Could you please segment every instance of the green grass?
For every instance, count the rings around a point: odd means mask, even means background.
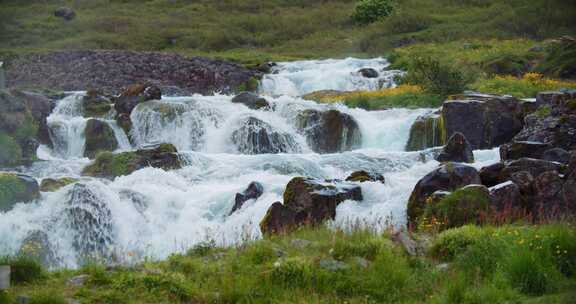
[[[210,242],[203,243],[190,249],[186,254],[174,254],[164,261],[148,261],[136,266],[108,268],[96,265],[88,265],[76,271],[62,271],[51,273],[45,281],[24,284],[19,283],[9,292],[12,297],[23,294],[35,295],[42,291],[49,291],[57,299],[61,297],[77,299],[83,303],[351,303],[563,303],[574,295],[576,262],[576,231],[570,222],[537,226],[522,226],[484,227],[466,226],[431,235],[419,234],[418,238],[430,240],[431,246],[427,256],[411,257],[404,254],[403,250],[392,242],[388,234],[378,234],[365,230],[346,232],[319,227],[298,230],[290,234],[249,242],[236,247],[221,248]],[[81,274],[88,274],[89,278],[83,287],[71,287],[66,283],[69,278]],[[449,261],[448,271],[436,266],[443,261]],[[56,301],[40,303],[61,303]]]

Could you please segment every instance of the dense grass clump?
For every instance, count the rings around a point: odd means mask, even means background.
[[[46,273],[42,266],[35,260],[26,256],[17,255],[19,256],[8,256],[0,257],[0,265],[7,265],[11,266],[11,280],[12,284],[16,284],[29,283],[41,281],[46,278]]]

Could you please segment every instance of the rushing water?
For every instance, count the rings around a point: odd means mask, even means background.
[[[146,168],[111,181],[80,176],[81,170],[90,161],[83,157],[85,139],[83,132],[87,119],[81,117],[81,93],[75,93],[60,101],[52,115],[48,118],[54,149],[43,146],[38,151],[39,160],[24,172],[40,180],[47,177],[79,177],[81,186],[70,185],[52,193],[44,193],[38,202],[18,205],[8,213],[0,213],[0,254],[15,254],[30,231],[39,230],[46,232],[60,266],[77,267],[79,248],[90,248],[99,240],[104,240],[108,248],[98,254],[120,262],[138,261],[144,257],[163,258],[174,252],[180,252],[201,241],[212,240],[225,245],[260,237],[259,224],[269,206],[276,201],[281,201],[285,186],[292,177],[303,176],[344,179],[351,172],[364,169],[378,172],[386,176],[386,183],[361,183],[364,196],[363,202],[346,201],[338,207],[335,224],[345,226],[357,222],[378,227],[389,224],[402,225],[405,220],[406,202],[415,182],[439,164],[434,161],[423,161],[422,152],[404,152],[411,125],[418,116],[430,113],[432,109],[397,109],[369,112],[340,105],[321,105],[296,97],[309,91],[328,89],[373,89],[394,84],[381,80],[397,72],[386,71],[387,63],[384,59],[363,60],[338,60],[280,63],[274,74],[263,79],[261,91],[268,93],[267,100],[271,105],[271,110],[252,110],[240,104],[231,103],[231,96],[218,95],[214,96],[169,97],[140,104],[132,113],[134,146],[130,145],[126,134],[112,121],[106,120],[112,127],[119,143],[119,150],[127,150],[153,143],[166,142],[176,145],[185,164],[183,169],[168,172],[158,169]],[[324,110],[333,108],[350,115],[358,122],[362,135],[362,146],[357,150],[334,154],[315,154],[308,146],[304,137],[295,130],[295,120],[298,113],[306,109]],[[251,117],[267,123],[266,128],[279,133],[290,153],[248,155],[232,140]],[[244,190],[251,181],[258,181],[264,185],[264,194],[256,200],[249,201],[238,211],[229,216],[236,193]],[[354,72],[363,67],[370,67],[380,71],[380,78],[360,81]],[[497,159],[497,151],[475,151],[478,167]],[[82,210],[89,220],[79,221],[67,217],[71,209]]]

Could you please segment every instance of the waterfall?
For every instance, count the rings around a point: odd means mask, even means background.
[[[37,202],[17,204],[10,212],[0,213],[0,255],[15,254],[28,234],[39,230],[45,232],[52,248],[58,257],[56,267],[78,267],[84,257],[93,255],[111,262],[129,263],[141,261],[146,258],[163,259],[176,252],[184,252],[196,243],[210,239],[222,245],[236,244],[244,240],[260,238],[259,223],[272,203],[281,201],[286,184],[295,176],[305,176],[322,179],[345,179],[352,171],[363,170],[375,171],[385,176],[386,184],[368,182],[361,184],[364,197],[362,202],[347,201],[339,206],[334,224],[343,226],[357,222],[382,228],[387,224],[401,225],[405,222],[406,202],[416,182],[439,164],[435,161],[422,162],[422,151],[405,152],[412,124],[420,117],[432,113],[433,109],[394,109],[379,111],[352,109],[340,104],[320,104],[297,97],[316,89],[356,90],[393,86],[392,76],[395,72],[386,70],[388,63],[382,58],[362,60],[349,58],[342,60],[305,61],[279,64],[272,75],[265,76],[260,88],[271,107],[260,110],[253,110],[244,105],[231,102],[232,96],[227,95],[174,97],[139,104],[132,113],[131,144],[123,130],[113,120],[98,118],[108,123],[114,132],[120,151],[133,150],[149,144],[163,142],[175,144],[184,165],[182,169],[170,171],[152,168],[145,168],[113,180],[105,180],[81,176],[82,168],[90,162],[84,156],[84,128],[88,119],[82,116],[82,93],[74,93],[60,101],[48,119],[54,148],[41,147],[38,156],[44,160],[35,163],[23,172],[40,180],[49,177],[74,177],[80,181],[52,193],[43,193]],[[348,151],[325,154],[314,153],[307,140],[306,133],[298,128],[298,116],[307,109],[321,112],[336,110],[354,120],[362,136],[361,144]],[[253,181],[261,182],[265,192],[259,199],[247,201],[242,208],[229,216],[236,193],[241,192]],[[477,168],[499,159],[497,150],[475,152]],[[379,72],[379,78],[364,78],[356,73],[361,68],[373,68]]]

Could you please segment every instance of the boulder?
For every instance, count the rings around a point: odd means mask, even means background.
[[[86,141],[85,146],[84,156],[91,159],[95,158],[98,153],[105,151],[115,151],[118,147],[118,143],[114,132],[112,128],[108,123],[100,120],[95,119],[91,119],[87,121],[84,133]]]
[[[500,146],[500,156],[503,161],[516,159],[523,158],[534,158],[538,159],[542,158],[545,151],[549,150],[552,147],[548,144],[540,142],[516,141]]]
[[[474,163],[474,158],[473,151],[470,144],[462,133],[456,131],[450,138],[447,142],[442,151],[436,158],[437,161],[442,162],[453,162]]]
[[[501,181],[511,180],[509,179],[513,174],[521,171],[525,171],[529,173],[533,176],[537,176],[545,172],[549,171],[553,171],[562,172],[563,165],[559,163],[536,159],[526,158],[522,158],[517,160],[511,161],[507,163],[501,174]]]
[[[297,224],[296,220],[297,216],[296,212],[279,202],[276,202],[271,205],[263,219],[260,223],[260,228],[263,235],[269,235],[285,233],[290,231],[295,228]]]
[[[270,108],[270,104],[263,98],[251,92],[242,92],[231,99],[232,103],[238,103],[243,104],[247,107],[251,109],[256,110],[268,108]]]
[[[105,115],[110,112],[113,107],[113,103],[110,97],[104,95],[101,91],[97,90],[88,90],[82,101],[84,113],[84,117],[101,117]]]
[[[525,197],[530,197],[534,195],[534,177],[530,172],[526,171],[518,171],[510,175],[510,181],[517,185],[521,193]]]
[[[36,149],[38,145],[36,138],[38,128],[30,111],[23,99],[6,90],[0,90],[0,167],[11,167],[32,162],[36,157]]]
[[[417,151],[429,148],[441,146],[444,144],[442,121],[441,116],[435,113],[419,117],[416,120],[412,125],[410,131],[409,139],[405,151]]]
[[[289,153],[296,153],[302,151],[290,133],[284,133],[276,130],[269,124],[259,119],[253,117],[249,117],[243,121],[241,127],[233,132],[231,140],[237,148],[238,152],[245,154],[266,154]]]
[[[564,181],[557,171],[547,171],[537,176],[534,181],[535,199],[534,209],[533,213],[535,214],[537,219],[557,219],[565,217],[570,209],[564,201],[563,194]],[[574,202],[567,202],[572,204]]]
[[[76,15],[75,11],[71,8],[67,7],[60,7],[54,11],[54,16],[57,17],[62,18],[67,21],[70,21],[74,19]]]
[[[483,185],[484,185],[488,187],[491,187],[501,183],[501,175],[502,171],[505,167],[504,163],[499,162],[482,168],[481,169],[479,173]]]
[[[510,141],[523,128],[522,113],[522,109],[517,99],[507,96],[486,95],[480,94],[468,94],[452,97],[456,100],[451,100],[444,102],[442,109],[442,116],[444,128],[444,133],[448,138],[457,132],[462,133],[470,143],[473,149],[487,149],[499,146]]]
[[[380,174],[375,173],[373,172],[369,172],[362,170],[361,171],[357,171],[352,173],[351,175],[346,178],[346,181],[353,182],[379,182],[384,184],[385,182],[385,177]]]
[[[264,190],[263,186],[261,183],[257,182],[251,182],[247,188],[241,193],[237,193],[235,197],[235,203],[230,213],[231,214],[238,210],[242,208],[243,204],[247,201],[253,199],[257,199],[263,194]]]
[[[125,114],[129,116],[133,109],[140,103],[151,100],[160,100],[162,96],[160,89],[156,86],[149,84],[133,84],[135,85],[128,86],[116,99],[114,107],[119,115],[121,114]]]
[[[40,195],[37,181],[32,177],[26,175],[6,172],[0,172],[0,212],[5,212],[11,210],[16,203],[24,202],[25,203],[38,199]]]
[[[18,253],[19,256],[25,256],[34,260],[38,262],[46,268],[51,268],[57,266],[58,260],[55,252],[50,243],[48,236],[45,232],[39,230],[31,231],[23,241]]]
[[[334,101],[340,98],[344,95],[351,92],[344,91],[334,90],[318,90],[320,91],[315,91],[304,95],[300,98],[307,100],[310,100],[318,102],[327,102]]]
[[[409,225],[417,225],[418,219],[423,213],[428,200],[431,195],[438,190],[447,191],[453,191],[467,185],[481,183],[480,177],[476,169],[467,165],[456,163],[446,163],[423,177],[416,185],[410,197],[407,209],[408,221]]]
[[[508,181],[501,184],[489,188],[490,198],[491,203],[490,204],[493,208],[499,211],[504,211],[508,212],[516,209],[520,209],[525,206],[523,206],[523,199],[521,194],[520,189],[513,181]]]
[[[35,123],[38,127],[38,130],[36,138],[40,144],[51,146],[51,142],[49,132],[49,128],[47,124],[47,118],[56,106],[55,99],[65,97],[61,94],[56,92],[39,92],[33,91],[11,90],[12,94],[22,100],[28,109]]]
[[[368,78],[378,78],[379,76],[379,74],[375,69],[371,68],[363,68],[359,70],[358,69],[358,73],[363,77]]]
[[[176,148],[170,144],[162,144],[143,148],[136,151],[125,152],[116,154],[109,152],[100,153],[92,163],[83,169],[82,175],[105,178],[113,178],[119,176],[128,175],[137,170],[148,167],[160,168],[166,170],[180,169],[182,165],[177,153]]]
[[[50,178],[46,178],[41,181],[40,187],[40,191],[43,192],[55,192],[64,187],[70,184],[77,182],[77,179],[73,178],[66,177],[57,179]]]
[[[567,151],[561,148],[553,148],[548,150],[547,150],[543,153],[542,158],[544,160],[566,164],[568,164],[570,160],[570,152]]]
[[[318,153],[336,153],[350,150],[360,147],[362,140],[362,136],[358,124],[352,116],[335,110],[321,111],[309,109],[299,113],[297,120],[297,127],[299,131],[305,135],[308,144],[312,150]]]

